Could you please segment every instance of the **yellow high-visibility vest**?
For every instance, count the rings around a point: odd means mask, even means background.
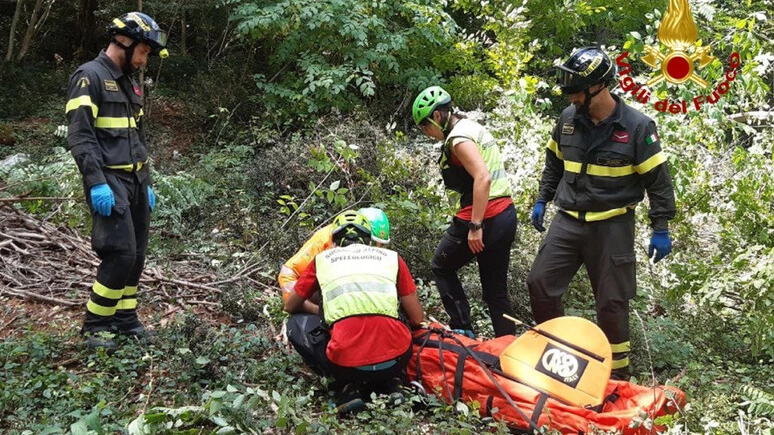
[[[330,325],[344,318],[360,315],[383,315],[398,319],[399,302],[397,289],[398,261],[398,254],[391,250],[358,244],[330,249],[319,254],[315,257],[317,278],[321,291],[325,323]]]

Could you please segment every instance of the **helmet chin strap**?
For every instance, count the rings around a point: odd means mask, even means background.
[[[590,115],[590,105],[591,99],[600,93],[606,87],[602,87],[597,91],[593,93],[589,93],[589,88],[584,89],[584,96],[585,94],[584,104],[580,107],[581,111],[584,115]]]
[[[114,37],[113,42],[119,46],[123,48],[125,54],[123,64],[121,67],[122,71],[126,74],[132,74],[135,70],[132,66],[131,61],[133,57],[134,50],[139,43],[137,40],[133,40],[132,44],[128,46],[124,45]]]
[[[450,132],[450,130],[449,126],[451,118],[453,114],[453,108],[449,108],[449,112],[448,113],[445,121],[443,125],[442,130],[444,137],[447,137]]]

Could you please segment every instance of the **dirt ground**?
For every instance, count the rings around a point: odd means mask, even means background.
[[[30,331],[60,334],[66,331],[79,331],[83,320],[85,307],[67,307],[53,304],[37,302],[19,298],[0,295],[0,341],[13,337],[18,337]],[[151,307],[141,305],[138,309],[138,316],[149,329],[163,328],[176,319],[178,315],[182,314],[188,310],[180,306],[167,306],[161,316],[160,321],[154,321],[155,310]],[[189,308],[199,319],[211,324],[220,324],[231,325],[233,321],[230,316],[215,307],[210,306],[204,307],[196,307]]]
[[[83,316],[83,309],[78,309],[24,300],[19,298],[0,296],[0,340],[5,340],[10,337],[21,335],[25,330],[44,331],[61,331],[80,328]]]

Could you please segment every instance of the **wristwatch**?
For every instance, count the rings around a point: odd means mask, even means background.
[[[468,226],[469,230],[479,230],[483,228],[483,223],[478,223],[471,221],[469,221]]]

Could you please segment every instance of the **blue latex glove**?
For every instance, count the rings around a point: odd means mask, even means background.
[[[532,224],[538,231],[543,232],[547,229],[543,226],[545,210],[545,206],[546,202],[540,199],[535,205],[532,212],[530,219]]]
[[[672,244],[668,230],[654,230],[651,239],[648,251],[649,258],[654,258],[654,263],[656,263],[671,253],[672,249]]]
[[[149,206],[151,211],[153,211],[155,207],[156,203],[156,198],[155,194],[150,186],[147,187],[148,194]]]
[[[115,204],[115,200],[113,192],[106,183],[95,185],[90,188],[91,203],[93,208],[100,216],[111,216],[112,208]]]

